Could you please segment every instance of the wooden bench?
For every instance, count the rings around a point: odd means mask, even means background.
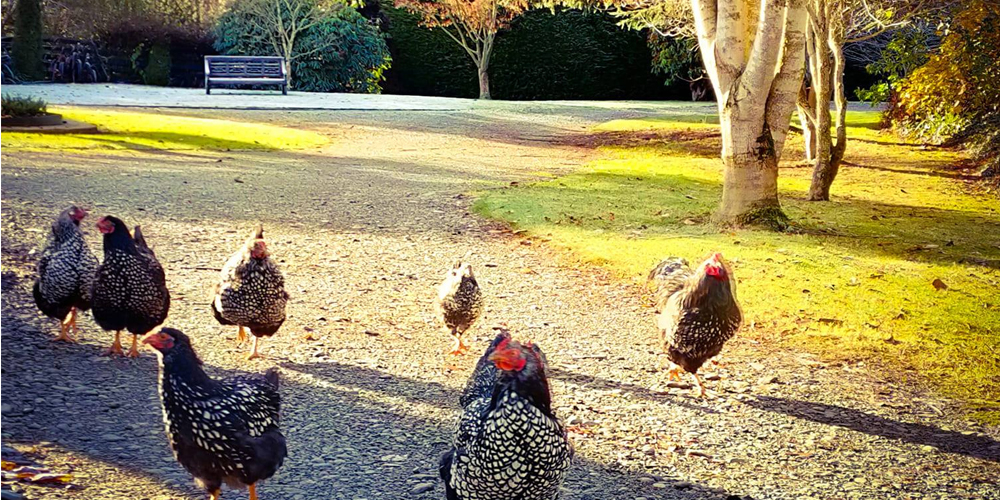
[[[210,94],[212,86],[245,84],[254,85],[280,85],[283,94],[287,95],[288,80],[285,68],[284,58],[275,56],[205,56],[204,61],[206,94]]]

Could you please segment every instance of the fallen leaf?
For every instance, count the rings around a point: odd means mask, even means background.
[[[936,278],[932,283],[935,289],[940,290],[946,290],[949,288],[940,278]]]

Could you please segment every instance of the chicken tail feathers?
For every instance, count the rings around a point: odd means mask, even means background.
[[[276,390],[279,388],[279,372],[278,368],[270,368],[265,372],[264,377],[267,382]]]
[[[211,307],[213,315],[218,322],[222,325],[230,326],[236,324],[224,318],[221,311],[218,308],[214,299],[211,303]]]
[[[133,232],[133,239],[136,245],[141,248],[149,249],[147,244],[142,233],[140,225],[136,225]]]
[[[668,257],[657,264],[649,273],[647,277],[647,281],[662,280],[670,280],[678,278],[685,278],[692,273],[687,259],[677,257]]]
[[[446,495],[446,500],[459,500],[458,493],[451,487],[451,468],[454,458],[455,450],[451,449],[441,457],[439,464],[439,474],[444,484]]]

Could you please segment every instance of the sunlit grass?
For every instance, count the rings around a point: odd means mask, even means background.
[[[118,150],[263,150],[300,149],[322,146],[327,140],[321,135],[313,132],[265,124],[225,120],[188,117],[141,111],[115,111],[65,107],[49,109],[68,119],[94,124],[99,128],[100,134],[43,134],[12,132],[2,132],[2,148],[12,150],[63,150],[67,151]]]
[[[707,222],[721,195],[718,127],[690,119],[616,120],[596,129],[615,134],[615,141],[601,148],[603,156],[576,173],[551,180],[486,192],[475,203],[475,210],[567,248],[583,262],[604,265],[623,278],[640,282],[650,267],[668,254],[695,260],[711,251],[721,251],[733,259],[748,323],[742,335],[778,340],[838,360],[874,360],[936,384],[944,393],[969,401],[972,408],[997,409],[992,403],[1000,399],[1000,207],[998,200],[966,193],[951,167],[960,157],[954,152],[903,144],[872,129],[879,119],[875,113],[850,113],[848,160],[834,186],[834,201],[827,203],[805,202],[811,171],[808,167],[787,161],[780,174],[781,202],[799,232],[783,234],[754,230],[722,231]],[[792,136],[784,158],[802,158],[801,138]],[[976,418],[998,420],[997,411],[980,411]],[[939,291],[931,284],[938,278],[949,287]]]

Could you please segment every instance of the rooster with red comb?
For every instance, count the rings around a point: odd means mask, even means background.
[[[736,284],[731,269],[720,253],[715,253],[693,271],[685,265],[657,266],[671,271],[660,281],[671,285],[662,287],[658,292],[658,304],[660,308],[658,323],[664,350],[672,364],[667,377],[679,380],[681,369],[693,375],[701,396],[705,396],[705,388],[697,373],[702,364],[720,353],[725,343],[734,336],[742,321],[742,314],[736,296]],[[678,258],[671,258],[666,261],[678,262]]]
[[[442,457],[439,471],[444,483],[447,500],[551,500],[558,497],[560,487],[572,460],[573,450],[565,431],[553,412],[544,356],[537,346],[512,340],[508,332],[502,329],[481,358],[460,399],[463,409],[452,449]]]

